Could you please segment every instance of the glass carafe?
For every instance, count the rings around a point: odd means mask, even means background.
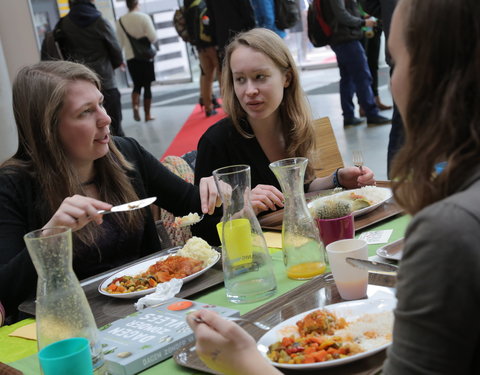
[[[236,165],[218,169],[212,172],[223,203],[223,214],[222,221],[216,226],[222,243],[222,252],[224,279],[227,298],[233,303],[248,303],[268,298],[276,292],[276,280],[274,275],[272,261],[259,223],[250,202],[250,167],[246,165]]]
[[[106,374],[106,367],[104,361],[95,321],[84,292],[72,268],[72,236],[71,229],[66,227],[55,227],[33,231],[24,236],[28,251],[33,262],[38,275],[36,305],[37,340],[39,350],[53,342],[72,337],[86,337],[90,342],[94,371],[94,375]]]
[[[285,201],[282,229],[282,250],[288,278],[303,280],[303,279],[309,279],[325,272],[326,267],[325,258],[325,250],[323,244],[320,239],[318,229],[306,205],[304,190],[304,177],[308,159],[299,157],[285,159],[274,162],[269,165],[277,178],[281,186]]]

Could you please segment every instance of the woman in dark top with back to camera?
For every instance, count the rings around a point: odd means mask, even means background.
[[[300,78],[293,58],[286,44],[277,34],[267,29],[257,28],[238,35],[226,49],[222,79],[223,106],[229,117],[222,120],[208,129],[199,141],[195,172],[195,183],[198,184],[200,178],[211,175],[215,169],[229,165],[246,164],[251,166],[251,197],[252,205],[257,214],[283,207],[283,198],[278,181],[268,166],[271,162],[290,157],[309,157],[314,149],[314,133],[312,125],[311,112],[300,84]],[[356,167],[342,168],[331,176],[316,179],[311,164],[307,168],[305,183],[305,191],[315,191],[342,186],[348,188],[354,188],[375,183],[373,172],[367,167],[360,169]],[[213,216],[192,227],[192,231],[202,231],[210,243],[219,243],[215,225],[220,219],[222,210],[217,210]]]
[[[480,2],[476,0],[400,0],[394,14],[389,40],[389,49],[395,64],[392,80],[392,93],[405,123],[406,136],[405,143],[393,163],[393,189],[396,200],[413,218],[406,232],[404,249],[397,280],[397,304],[394,314],[393,340],[382,373],[386,375],[425,375],[480,374],[480,227],[480,43]],[[237,325],[207,311],[199,311],[189,315],[188,320],[197,335],[196,348],[203,360],[214,369],[225,374],[269,375],[280,373],[262,357],[253,339]],[[441,174],[434,173],[436,164],[447,161]],[[193,320],[199,317],[204,323],[197,323]]]
[[[70,62],[44,62],[23,68],[18,74],[13,85],[13,106],[19,140],[17,153],[0,167],[0,284],[8,287],[0,288],[0,300],[5,307],[9,322],[17,320],[17,307],[24,300],[34,295],[36,284],[36,273],[25,246],[23,236],[33,230],[55,226],[67,226],[73,230],[73,268],[80,280],[160,250],[160,244],[151,212],[149,208],[104,216],[97,210],[107,210],[116,205],[152,196],[157,196],[156,204],[177,215],[183,215],[194,212],[212,213],[219,202],[213,177],[202,179],[199,187],[187,183],[169,171],[133,139],[111,137],[109,129],[110,119],[102,105],[103,98],[97,76],[85,66]]]

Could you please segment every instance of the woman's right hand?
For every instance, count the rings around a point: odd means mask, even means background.
[[[187,315],[187,322],[194,332],[196,337],[196,351],[203,362],[209,367],[223,374],[232,375],[261,375],[280,374],[260,353],[257,349],[255,341],[248,333],[235,323],[225,320],[216,313],[210,310],[199,310]],[[200,318],[201,323],[195,321],[195,318]]]
[[[57,210],[48,222],[47,222],[43,228],[47,228],[57,226],[63,226],[70,227],[74,231],[81,229],[87,224],[92,221],[94,221],[98,224],[102,224],[104,215],[96,213],[100,210],[109,210],[113,205],[98,200],[96,199],[80,195],[73,195],[75,196],[65,198]]]
[[[259,184],[252,189],[250,194],[252,206],[256,214],[265,211],[270,210],[274,211],[278,208],[284,207],[283,201],[284,199],[283,193],[274,186],[270,185],[263,185]]]

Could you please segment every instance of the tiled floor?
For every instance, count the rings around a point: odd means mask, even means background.
[[[365,124],[359,126],[344,128],[340,105],[340,98],[338,92],[339,73],[337,68],[302,71],[302,84],[311,106],[314,118],[326,116],[330,117],[345,165],[351,165],[351,150],[362,150],[364,154],[365,164],[374,170],[377,179],[382,180],[387,178],[386,167],[386,157],[390,125],[370,127]],[[142,122],[134,122],[132,114],[130,100],[130,90],[122,91],[123,118],[123,127],[127,136],[134,137],[148,150],[157,157],[161,157],[168,146],[192,111],[198,99],[198,81],[192,83],[153,87],[153,114],[157,120],[146,123]],[[391,104],[391,98],[388,83],[388,68],[384,66],[379,70],[380,96],[385,104]],[[391,111],[385,111],[381,113],[386,116],[391,116]]]

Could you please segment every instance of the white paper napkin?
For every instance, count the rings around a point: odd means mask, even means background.
[[[154,305],[160,303],[173,297],[180,291],[183,284],[182,280],[173,278],[169,282],[159,283],[156,287],[155,292],[152,293],[140,298],[135,304],[136,310],[141,310],[146,307]]]
[[[359,239],[364,240],[369,244],[377,244],[388,243],[390,237],[393,231],[391,228],[387,230],[371,231],[367,232],[363,232],[359,237]]]

